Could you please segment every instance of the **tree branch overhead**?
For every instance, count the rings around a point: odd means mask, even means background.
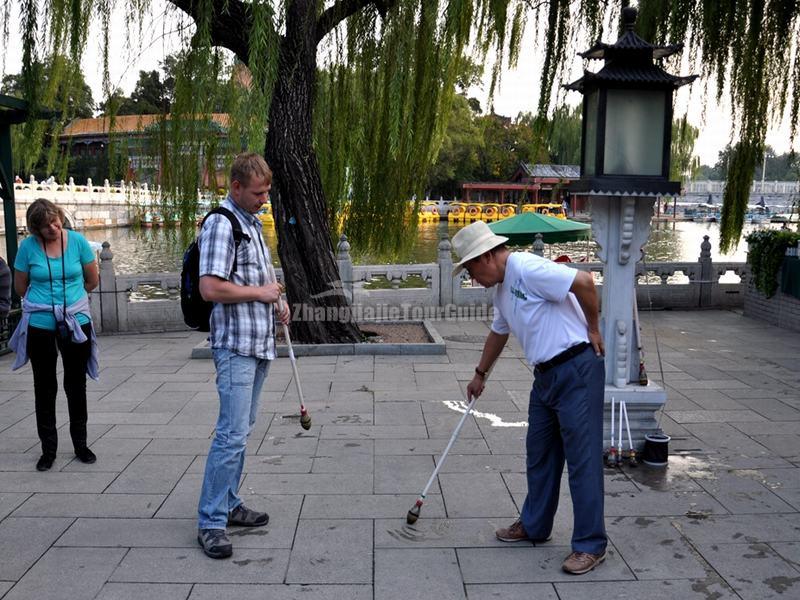
[[[343,21],[354,14],[370,5],[375,6],[382,18],[385,18],[387,12],[396,2],[396,0],[340,0],[321,14],[317,21],[316,32],[316,39],[317,43],[321,40],[337,26]]]
[[[252,24],[252,15],[245,3],[240,0],[212,0],[211,32],[210,32],[213,45],[224,47],[232,51],[244,64],[248,64],[249,56],[248,33]],[[201,1],[197,0],[169,0],[170,3],[187,14],[196,22],[202,19],[200,12]]]

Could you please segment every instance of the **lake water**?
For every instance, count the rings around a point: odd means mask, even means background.
[[[183,252],[191,240],[181,235],[180,231],[160,228],[148,229],[115,228],[82,231],[88,240],[99,242],[108,241],[114,254],[115,271],[122,274],[132,274],[150,272],[179,271]],[[703,236],[708,234],[712,247],[712,258],[716,261],[744,262],[746,258],[746,243],[742,240],[738,247],[730,253],[721,255],[718,248],[719,228],[717,223],[697,223],[688,221],[671,223],[664,222],[654,223],[645,251],[647,260],[692,262],[698,259]],[[442,234],[446,232],[451,238],[462,226],[449,226],[445,221],[437,224],[420,225],[415,244],[391,262],[402,263],[430,263],[436,261],[438,244]],[[588,248],[591,260],[596,260],[594,242],[581,242],[577,243],[545,246],[545,255],[555,257],[561,254],[568,254],[574,259],[585,256]],[[271,251],[274,263],[278,267],[277,238],[274,230],[264,228],[264,234]],[[353,248],[354,261],[359,264],[378,264],[390,262],[379,257],[361,255]],[[743,236],[757,228],[766,226],[746,225]],[[0,252],[5,253],[5,239],[0,235]],[[780,224],[770,224],[765,227],[780,228]]]

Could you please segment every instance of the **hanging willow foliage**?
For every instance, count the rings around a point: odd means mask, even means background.
[[[724,253],[737,246],[740,237],[755,169],[763,158],[767,131],[770,124],[779,121],[788,111],[792,142],[797,132],[800,97],[800,60],[798,49],[800,34],[800,3],[788,0],[683,0],[668,2],[661,0],[641,0],[640,5],[640,32],[645,38],[660,42],[686,40],[693,68],[700,71],[704,79],[715,81],[718,102],[729,89],[735,127],[733,134],[734,144],[730,159],[727,182],[724,194],[720,236],[720,248]]]
[[[317,15],[335,8],[341,11],[321,39],[315,122],[315,144],[332,224],[343,228],[361,248],[395,250],[410,238],[416,212],[408,199],[422,200],[427,172],[436,156],[453,95],[454,82],[465,56],[485,65],[492,50],[490,96],[498,83],[502,65],[516,63],[526,25],[543,33],[544,66],[541,75],[538,106],[542,115],[550,110],[567,67],[587,40],[616,36],[616,19],[627,0],[612,3],[596,0],[318,0]],[[173,114],[160,120],[161,182],[167,213],[183,220],[195,213],[202,165],[209,173],[243,147],[263,151],[264,135],[268,121],[288,3],[281,0],[168,0],[175,10],[186,12],[196,25],[185,37],[186,61],[177,85]],[[686,42],[685,56],[674,58],[669,67],[678,72],[683,58],[708,81],[716,82],[717,101],[729,93],[736,128],[721,223],[721,249],[728,250],[738,242],[754,168],[762,159],[769,120],[788,114],[794,140],[800,113],[800,62],[796,41],[800,38],[800,3],[789,0],[639,0],[638,33],[654,43]],[[99,21],[102,33],[104,86],[107,98],[111,91],[108,75],[109,44],[115,7],[125,10],[126,33],[142,29],[153,0],[15,0],[20,5],[25,96],[34,105],[66,109],[54,132],[70,118],[68,105],[54,95],[74,78],[56,60],[50,61],[49,87],[40,94],[33,83],[43,75],[33,68],[41,58],[62,55],[80,65],[90,19]],[[211,122],[211,103],[204,90],[212,76],[229,79],[227,144],[220,144],[219,130]],[[26,170],[35,162],[44,142],[45,124],[30,121],[20,137]],[[235,13],[242,27],[222,41],[214,28]],[[249,73],[223,59],[214,47],[220,43],[233,50],[249,68]],[[111,157],[124,154],[123,140],[111,140]],[[53,169],[60,158],[54,150],[48,161]],[[4,18],[3,41],[7,44],[8,32]],[[13,0],[4,0],[2,14]]]

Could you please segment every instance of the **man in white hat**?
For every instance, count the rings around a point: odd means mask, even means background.
[[[574,514],[572,552],[561,566],[567,573],[582,574],[590,571],[605,559],[607,542],[604,524],[602,441],[604,389],[604,348],[599,328],[598,299],[591,275],[526,252],[510,252],[506,246],[507,238],[493,234],[485,222],[477,221],[458,232],[451,242],[460,259],[452,274],[466,269],[471,277],[486,288],[496,286],[493,322],[473,378],[466,388],[470,397],[480,397],[491,369],[512,331],[522,345],[527,360],[534,368],[534,380],[529,403],[529,426],[526,440],[528,493],[519,519],[509,527],[499,529],[495,534],[503,542],[540,542],[549,540],[559,499],[560,482],[566,459]]]

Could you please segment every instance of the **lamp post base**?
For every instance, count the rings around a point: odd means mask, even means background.
[[[645,434],[659,433],[658,420],[659,412],[666,402],[667,396],[666,391],[661,387],[651,382],[646,386],[631,383],[623,387],[607,385],[605,389],[604,416],[604,448],[620,445],[618,443],[610,444],[611,418],[611,397],[615,399],[619,411],[619,401],[625,401],[634,449],[639,453],[643,448]],[[629,447],[627,435],[623,425],[622,447],[627,451]],[[615,415],[616,422],[614,426],[615,439],[618,435],[619,413]]]

